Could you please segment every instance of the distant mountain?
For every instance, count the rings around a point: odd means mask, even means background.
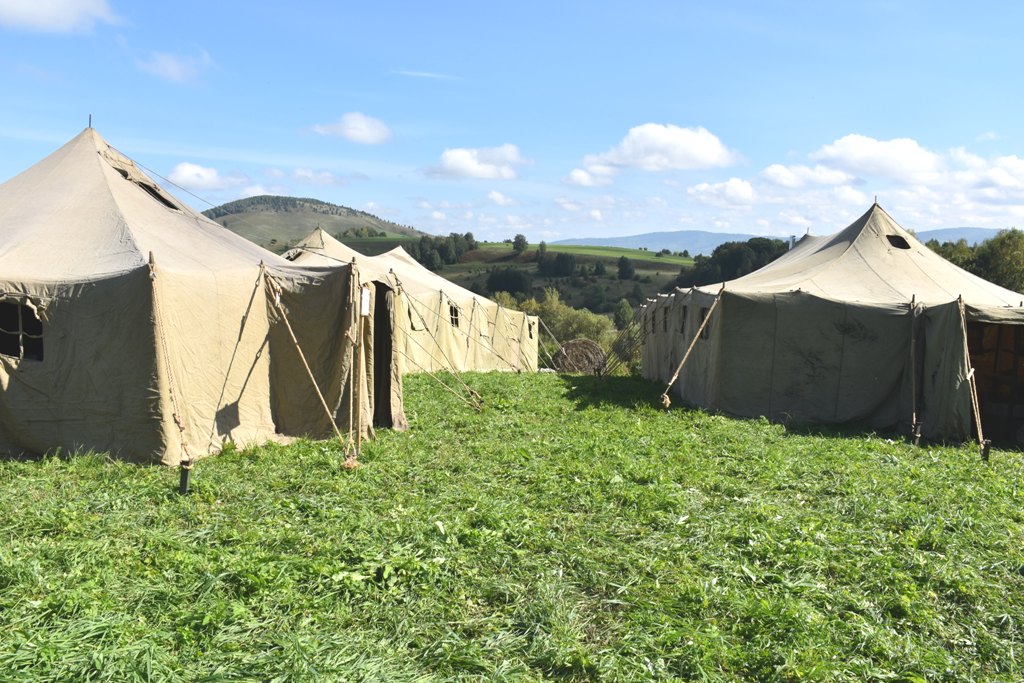
[[[230,202],[207,210],[202,213],[232,231],[270,250],[280,252],[297,242],[319,226],[331,235],[354,234],[360,231],[377,233],[383,232],[392,237],[419,237],[426,234],[411,227],[397,224],[365,212],[315,199],[265,195],[261,195]]]
[[[759,235],[736,233],[722,233],[698,230],[685,230],[647,233],[620,237],[581,238],[559,240],[551,244],[567,244],[632,248],[636,249],[645,248],[654,252],[666,249],[675,252],[688,251],[691,256],[701,254],[710,255],[716,247],[726,242],[739,241],[746,241]],[[940,243],[965,239],[971,244],[976,244],[995,236],[999,231],[995,229],[962,227],[916,232],[917,238],[923,242],[936,238]]]
[[[551,244],[567,244],[618,247],[637,249],[645,248],[655,252],[665,249],[675,252],[688,251],[692,257],[701,254],[709,254],[722,243],[733,241],[745,241],[755,236],[750,234],[724,233],[696,230],[656,232],[620,237],[588,238],[579,238],[560,240]]]
[[[979,244],[995,236],[1000,231],[996,229],[969,227],[958,227],[918,232],[916,235],[918,239],[924,242],[934,239],[941,243],[950,242],[955,242],[961,239],[965,239],[971,246]]]

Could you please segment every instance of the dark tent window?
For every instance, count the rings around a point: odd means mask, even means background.
[[[910,245],[904,237],[900,235],[886,235],[888,242],[894,247],[900,249],[907,250],[912,249]]]
[[[701,332],[700,337],[702,339],[708,339],[710,332],[710,323],[707,323]],[[703,324],[707,317],[709,309],[705,307],[701,307],[701,323]]]
[[[128,171],[124,169],[115,167],[115,170],[123,177],[139,187],[153,198],[166,207],[175,210],[181,209],[163,195],[157,187],[149,183],[134,179],[130,177]]]
[[[34,309],[27,305],[12,301],[1,301],[0,306],[0,354],[18,359],[43,360],[43,326]]]
[[[688,306],[683,306],[682,309],[681,321],[680,330],[681,333],[685,334],[686,330],[687,314],[688,310]]]
[[[667,332],[669,327],[668,323],[669,315],[669,311],[667,307],[663,309],[663,332]]]
[[[460,327],[459,326],[459,321],[460,315],[459,308],[455,305],[450,305],[449,308],[451,325],[456,328]]]

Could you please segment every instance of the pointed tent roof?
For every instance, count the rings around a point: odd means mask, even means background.
[[[883,304],[905,304],[913,298],[924,304],[948,303],[961,295],[966,303],[975,306],[1020,306],[1024,296],[984,280],[950,263],[917,240],[915,236],[901,227],[876,203],[866,213],[845,229],[831,236],[806,236],[791,250],[775,261],[752,273],[725,283],[726,290],[739,293],[774,293],[798,290],[831,299]],[[717,291],[720,285],[703,288]]]
[[[491,301],[456,284],[422,266],[400,246],[378,256],[366,256],[350,248],[318,227],[287,254],[298,263],[305,265],[337,265],[355,260],[361,274],[373,280],[394,282],[396,277],[404,290],[418,300],[424,300],[443,292],[447,298],[462,305],[476,301],[483,303]]]
[[[464,303],[474,300],[481,302],[494,303],[488,299],[469,290],[431,271],[413,258],[400,245],[377,257],[389,265],[398,274],[406,273],[402,283],[404,288],[415,296],[421,297],[430,293],[440,291],[453,301]]]
[[[361,274],[371,280],[385,281],[388,269],[377,261],[375,257],[365,255],[352,249],[318,227],[299,242],[284,255],[286,259],[305,265],[334,266],[356,262]]]
[[[145,266],[152,251],[161,269],[184,271],[247,268],[262,261],[275,265],[288,265],[284,260],[220,226],[163,191],[137,165],[106,142],[93,128],[87,128],[58,150],[0,186],[0,268],[8,280],[21,279],[28,281],[69,281],[100,278]]]

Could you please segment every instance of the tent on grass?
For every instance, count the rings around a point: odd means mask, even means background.
[[[323,437],[347,432],[354,441],[371,434],[376,393],[387,398],[390,419],[403,422],[399,376],[391,374],[383,388],[375,379],[375,366],[389,359],[374,359],[373,341],[390,323],[374,319],[373,292],[360,293],[357,268],[339,263],[329,268],[301,267],[265,251],[197,213],[162,190],[131,161],[108,144],[96,131],[89,127],[56,152],[0,186],[0,453],[17,454],[93,450],[132,460],[174,465],[219,451],[227,441],[246,446],[289,436]]]
[[[385,283],[402,291],[399,316],[404,332],[395,339],[403,343],[400,353],[404,360],[407,372],[511,370],[516,371],[537,371],[538,333],[536,317],[504,307],[455,284],[425,268],[400,247],[374,257],[359,254],[318,227],[287,254],[296,264],[319,265],[355,263],[366,282]]]
[[[757,271],[724,284],[675,291],[649,302],[640,318],[646,339],[643,351],[644,375],[670,384],[669,391],[690,404],[739,416],[759,416],[802,423],[857,424],[875,428],[910,429],[929,439],[958,440],[981,438],[983,425],[991,427],[990,435],[1012,437],[1024,420],[1024,296],[988,282],[956,267],[927,248],[875,204],[859,219],[838,234],[822,237],[806,236],[781,258]]]

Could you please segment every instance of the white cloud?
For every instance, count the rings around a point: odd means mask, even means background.
[[[900,138],[884,141],[857,134],[850,134],[824,147],[810,155],[812,160],[819,161],[831,167],[862,175],[877,176],[905,183],[927,183],[936,181],[942,169],[942,160],[940,156],[922,147],[914,139]]]
[[[602,212],[597,209],[593,209],[588,214],[591,219],[599,222],[603,220]]]
[[[427,170],[432,175],[459,178],[498,179],[506,180],[517,178],[516,166],[528,163],[521,156],[517,147],[511,143],[492,148],[455,148],[447,149],[441,154],[441,165]]]
[[[751,184],[747,181],[734,177],[724,182],[711,184],[706,182],[698,184],[687,189],[687,194],[700,202],[717,204],[748,205],[754,202],[757,198],[757,194]]]
[[[958,147],[950,150],[950,158],[961,165],[971,169],[980,169],[987,166],[987,162],[981,157],[969,152],[964,147]]]
[[[983,141],[993,141],[997,139],[997,134],[992,131],[987,131],[978,135],[975,139],[980,142]]]
[[[240,197],[245,198],[270,194],[279,194],[279,192],[272,192],[262,185],[257,184],[243,188],[240,193]]]
[[[951,151],[951,158],[965,168],[952,173],[951,185],[957,192],[957,196],[962,197],[959,202],[963,208],[972,210],[976,207],[970,204],[971,201],[989,204],[1024,204],[1024,160],[1015,155],[1003,156],[990,161],[957,148]]]
[[[435,210],[430,215],[432,219],[438,221],[445,220],[446,216],[443,212]]]
[[[809,184],[824,185],[834,185],[847,184],[855,180],[852,176],[840,170],[832,169],[819,164],[812,168],[804,165],[797,165],[787,166],[780,164],[773,164],[761,171],[761,176],[770,182],[780,186],[792,189],[801,188]]]
[[[869,198],[863,193],[848,185],[842,185],[833,189],[833,195],[839,202],[855,206],[865,206],[869,204]]]
[[[564,178],[562,182],[568,185],[572,185],[582,187],[595,187],[609,185],[611,181],[607,174],[600,175],[578,168],[573,170]]]
[[[338,177],[329,171],[323,170],[319,171],[307,168],[296,168],[293,172],[294,178],[299,181],[308,184],[324,186],[344,186],[349,184],[348,178]]]
[[[135,63],[140,70],[170,82],[181,84],[193,82],[198,79],[201,73],[213,64],[213,60],[205,50],[200,50],[197,56],[188,56],[157,52],[152,52],[148,59],[136,59]]]
[[[651,123],[646,123],[631,129],[620,143],[605,153],[584,157],[584,165],[590,174],[609,175],[612,170],[620,168],[636,168],[648,171],[689,170],[729,166],[737,160],[737,155],[725,147],[718,137],[702,127],[684,128],[670,124],[666,125]]]
[[[580,211],[582,207],[577,203],[565,197],[556,197],[554,200],[559,207],[565,211],[576,212]]]
[[[386,124],[377,119],[358,112],[349,112],[342,115],[337,123],[325,125],[316,124],[311,129],[318,134],[332,136],[339,136],[356,143],[371,145],[381,144],[389,140],[391,136],[391,130]]]
[[[492,190],[492,191],[488,193],[488,199],[495,204],[501,206],[511,206],[516,204],[515,200],[508,197],[497,191]]]
[[[784,211],[779,214],[779,217],[783,223],[790,227],[801,228],[808,232],[812,227],[812,221],[802,214],[791,211]]]
[[[244,175],[239,174],[227,176],[222,176],[217,169],[210,167],[205,167],[188,162],[180,162],[174,168],[167,178],[177,185],[190,190],[201,191],[208,191],[223,190],[242,186],[249,182],[249,178]]]
[[[99,22],[111,24],[119,23],[119,19],[112,11],[106,0],[0,0],[0,25],[33,31],[53,33],[89,32]]]

